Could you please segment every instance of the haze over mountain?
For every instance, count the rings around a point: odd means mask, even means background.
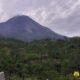
[[[22,15],[20,16],[16,16],[7,21],[3,23],[0,23],[0,35],[5,37],[10,38],[21,40],[26,41],[38,40],[43,39],[62,39],[65,37],[58,34],[43,26],[42,26],[38,23],[33,20],[27,16]]]

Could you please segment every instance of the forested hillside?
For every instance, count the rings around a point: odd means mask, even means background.
[[[73,71],[76,70],[80,70],[80,60],[79,62],[80,58],[80,38],[75,38],[64,40],[49,40],[35,41],[29,43],[15,40],[11,39],[6,39],[2,38],[1,40],[0,38],[0,71],[4,71],[6,76],[6,79],[9,80],[30,80],[28,79],[35,80],[47,80],[45,79],[54,80],[66,80],[66,78],[68,78],[71,74],[72,76]]]

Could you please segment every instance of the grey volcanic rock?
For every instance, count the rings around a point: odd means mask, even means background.
[[[26,41],[40,40],[43,39],[64,39],[64,36],[62,36],[58,34],[43,26],[33,20],[27,16],[21,15],[23,16],[16,16],[12,18],[6,22],[2,23],[0,23],[0,35],[4,36],[4,37],[16,39]]]

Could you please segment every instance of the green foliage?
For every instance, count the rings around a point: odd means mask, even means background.
[[[80,70],[80,39],[78,38],[71,38],[73,39],[63,40],[48,40],[36,41],[29,43],[24,42],[11,39],[0,39],[0,71],[4,71],[6,75],[6,78],[11,80],[27,80],[25,79],[30,80],[46,80],[48,78],[50,80],[65,80],[69,77],[66,77],[67,75],[72,74],[74,70]]]

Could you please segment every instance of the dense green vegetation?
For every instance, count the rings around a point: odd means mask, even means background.
[[[73,39],[63,40],[48,40],[36,41],[29,43],[24,42],[11,39],[0,39],[0,71],[4,71],[6,76],[6,79],[9,80],[47,80],[45,79],[54,80],[66,80],[70,75],[70,78],[74,70],[80,70],[80,61],[79,63],[80,57],[80,39],[78,38],[71,38]]]

